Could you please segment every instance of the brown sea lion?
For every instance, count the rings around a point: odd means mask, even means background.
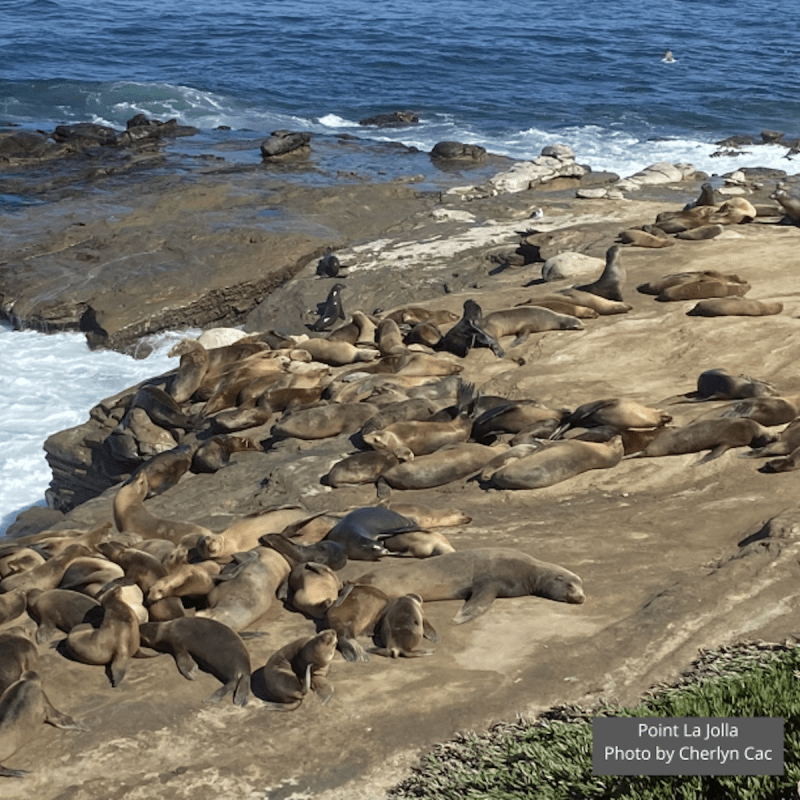
[[[27,547],[21,547],[20,549],[0,558],[0,579],[32,569],[44,563],[46,559],[37,551]]]
[[[763,457],[788,455],[800,447],[800,420],[797,419],[792,422],[781,432],[776,440],[767,444],[763,447],[747,452],[741,453],[742,457],[762,458]]]
[[[665,302],[712,298],[723,298],[731,296],[742,296],[750,290],[751,286],[746,282],[737,282],[729,280],[703,279],[696,279],[677,284],[663,290],[656,298],[659,302]]]
[[[298,709],[308,691],[315,691],[322,704],[328,703],[333,693],[333,687],[326,681],[330,663],[336,651],[337,636],[334,630],[328,629],[311,637],[302,637],[284,646],[270,657],[265,666],[258,671],[258,677],[262,682],[268,702],[266,707],[278,710],[288,711]]]
[[[438,642],[439,636],[431,624],[425,619],[422,598],[415,594],[408,594],[391,600],[383,612],[376,632],[378,640],[382,642],[382,646],[370,648],[369,652],[393,658],[402,657],[410,658],[432,655],[434,650],[418,649],[424,637],[433,642]]]
[[[415,325],[404,338],[405,345],[420,344],[434,348],[438,345],[442,338],[442,333],[438,326],[431,322],[420,322]]]
[[[141,645],[171,653],[181,674],[190,681],[196,679],[200,668],[211,673],[224,683],[220,688],[207,698],[205,702],[217,703],[228,695],[232,695],[233,704],[244,707],[249,700],[251,667],[249,653],[240,636],[228,626],[214,620],[197,617],[186,617],[168,621],[147,623],[140,627]]]
[[[448,421],[403,421],[394,423],[383,428],[363,435],[364,441],[375,450],[386,451],[395,455],[409,449],[414,457],[430,454],[446,445],[467,441],[472,427],[472,418],[467,414],[459,414],[455,419]]]
[[[107,665],[112,685],[116,687],[120,684],[126,673],[129,660],[138,652],[140,644],[139,624],[135,611],[121,598],[125,590],[120,586],[115,586],[99,598],[104,609],[103,622],[96,629],[87,624],[77,626],[70,631],[66,639],[66,648],[76,659],[84,663],[98,665]]]
[[[573,287],[577,290],[590,293],[611,301],[622,302],[622,291],[626,278],[626,272],[621,262],[621,246],[614,245],[607,250],[605,267],[599,278],[592,283]]]
[[[359,347],[344,341],[332,341],[328,339],[317,338],[304,341],[301,346],[304,350],[308,351],[314,360],[332,366],[341,366],[361,362],[375,361],[379,355],[377,350]]]
[[[400,463],[414,458],[414,454],[409,448],[401,447],[393,451],[378,451],[360,452],[349,456],[333,465],[327,476],[328,485],[335,487],[368,483],[373,483],[388,469]]]
[[[717,317],[722,316],[763,316],[780,314],[783,310],[783,304],[779,302],[768,302],[745,298],[738,296],[714,298],[702,300],[695,305],[687,314],[693,316]]]
[[[384,473],[380,480],[385,482],[394,489],[419,489],[432,488],[465,478],[481,469],[496,453],[492,448],[480,444],[462,443],[444,447],[431,454],[418,457],[411,461],[393,467]]]
[[[361,428],[366,421],[379,410],[375,404],[357,403],[334,403],[307,409],[298,410],[287,413],[273,426],[272,435],[276,438],[286,438],[290,437],[307,440],[313,440],[332,437],[344,433],[352,433]]]
[[[0,693],[4,692],[8,687],[18,680],[26,670],[39,670],[38,650],[32,640],[30,632],[27,628],[17,625],[0,632]]]
[[[627,303],[609,300],[604,297],[574,288],[562,290],[558,293],[576,302],[595,311],[602,316],[628,313],[633,307]]]
[[[376,334],[377,344],[382,357],[407,354],[409,352],[407,346],[403,343],[402,335],[397,322],[391,318],[384,318],[378,325]]]
[[[718,224],[708,224],[689,230],[677,232],[674,236],[678,239],[693,241],[708,240],[715,238],[721,234],[724,229],[722,225]]]
[[[636,246],[648,248],[661,248],[674,246],[675,242],[673,240],[657,236],[639,229],[630,229],[621,232],[618,238],[622,244],[630,244]]]
[[[540,561],[527,554],[512,549],[496,548],[478,548],[443,555],[429,559],[403,561],[363,575],[352,583],[372,585],[393,599],[413,592],[426,601],[461,599],[467,600],[452,620],[457,624],[469,621],[489,610],[496,597],[538,596],[566,603],[580,604],[586,601],[580,577],[558,565]]]
[[[283,600],[288,600],[296,610],[313,618],[323,618],[327,610],[337,598],[341,587],[337,576],[333,569],[323,564],[314,562],[301,562],[294,566],[286,580],[277,590],[277,598]]]
[[[749,445],[762,447],[778,437],[756,421],[746,418],[718,418],[698,420],[680,428],[665,428],[639,455],[643,457],[655,457],[691,453],[709,449],[711,453],[703,460],[710,460],[718,457],[731,448]]]
[[[27,600],[29,614],[38,624],[35,640],[38,645],[50,640],[57,630],[67,633],[79,625],[86,623],[98,628],[103,619],[103,609],[100,603],[92,597],[72,590],[53,589],[48,591],[35,590],[29,591]]]
[[[437,527],[449,527],[468,524],[473,519],[460,509],[455,508],[441,509],[433,509],[423,506],[412,504],[391,502],[391,509],[415,522],[420,528],[425,529]]]
[[[90,555],[89,549],[82,544],[74,544],[67,547],[58,555],[54,556],[40,565],[27,571],[10,575],[0,582],[0,591],[8,592],[18,588],[27,591],[34,589],[46,590],[56,588],[70,564],[76,558]]]
[[[576,317],[560,314],[540,306],[529,306],[525,305],[490,313],[483,317],[482,324],[484,330],[492,336],[498,338],[509,335],[522,335],[553,330],[585,330],[584,324]]]
[[[598,312],[591,308],[583,306],[571,301],[566,296],[559,298],[555,297],[531,298],[523,303],[516,304],[517,306],[528,305],[543,307],[560,314],[575,317],[581,319],[593,319],[599,316]]]
[[[180,356],[180,367],[177,375],[170,385],[168,390],[170,394],[177,403],[183,403],[189,400],[202,383],[209,369],[210,361],[207,349],[194,339],[183,339],[171,348],[168,353],[169,357]]]
[[[336,602],[326,612],[325,625],[337,633],[337,648],[348,662],[367,662],[369,659],[365,649],[357,640],[358,636],[371,633],[384,608],[388,605],[389,599],[386,594],[372,586],[350,584],[343,588]]]
[[[426,558],[456,551],[443,534],[437,532],[421,531],[415,531],[393,535],[383,540],[383,546],[391,552],[418,558]]]
[[[18,588],[11,591],[0,594],[0,625],[6,624],[20,616],[26,609],[26,590]]]
[[[761,471],[766,472],[773,473],[793,471],[800,468],[800,448],[797,448],[787,455],[772,459],[764,464]]]
[[[655,428],[664,426],[673,419],[671,415],[656,408],[645,406],[637,402],[623,398],[609,398],[582,404],[564,419],[561,427],[551,438],[558,438],[564,430],[570,427],[588,427],[604,425],[609,425],[623,429]]]
[[[191,459],[191,468],[194,473],[214,473],[218,471],[229,463],[231,455],[238,452],[264,452],[260,444],[245,436],[229,436],[215,436],[198,447]],[[265,413],[264,422],[270,417],[271,413]]]
[[[723,369],[717,368],[702,372],[698,377],[697,386],[697,393],[699,397],[709,400],[724,399],[740,399],[752,397],[774,396],[778,394],[777,390],[767,382],[744,375],[735,376]]]
[[[221,572],[220,566],[214,561],[205,560],[198,563],[184,563],[171,570],[164,576],[152,583],[147,591],[146,599],[149,606],[171,597],[198,596],[207,596],[216,585],[215,579]]]

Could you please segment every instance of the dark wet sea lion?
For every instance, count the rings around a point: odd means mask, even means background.
[[[214,620],[197,617],[185,617],[168,621],[146,623],[140,627],[141,645],[171,653],[181,674],[190,681],[196,679],[199,669],[210,672],[223,682],[223,686],[207,698],[205,702],[218,702],[231,693],[234,705],[245,706],[249,700],[251,670],[249,653],[240,636],[228,626]]]
[[[471,620],[489,610],[496,597],[538,596],[562,602],[578,604],[585,602],[581,579],[575,574],[557,565],[540,561],[518,550],[499,548],[478,548],[439,556],[435,558],[401,562],[363,575],[353,582],[367,584],[379,589],[391,598],[413,593],[418,595],[425,601],[465,599],[465,603],[453,619],[457,624]]]
[[[325,302],[321,306],[320,313],[318,319],[309,327],[313,330],[318,332],[329,329],[334,325],[337,319],[345,320],[341,295],[341,290],[345,288],[344,284],[336,283],[330,290]]]
[[[343,546],[347,552],[348,558],[358,560],[374,560],[389,553],[380,543],[380,539],[393,534],[416,530],[418,526],[411,520],[387,508],[379,506],[369,506],[349,512],[327,535],[327,540],[336,542]]]
[[[264,546],[273,548],[285,558],[292,567],[305,562],[314,562],[328,566],[333,570],[341,570],[347,562],[347,553],[345,548],[337,542],[324,540],[308,545],[304,545],[293,541],[282,534],[273,533],[261,536],[259,541]]]

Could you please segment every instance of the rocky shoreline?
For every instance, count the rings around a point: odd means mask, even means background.
[[[127,349],[144,333],[169,327],[241,324],[246,333],[307,334],[331,288],[339,282],[346,318],[359,311],[379,319],[409,305],[461,318],[466,302],[479,302],[484,316],[594,280],[620,233],[638,231],[670,244],[620,244],[625,313],[587,317],[576,328],[499,337],[500,350],[474,346],[463,356],[437,350],[435,357],[485,396],[567,410],[612,396],[667,410],[674,426],[726,410],[723,402],[673,403],[696,390],[698,374],[717,367],[767,380],[785,399],[800,395],[796,370],[800,228],[774,196],[779,186],[796,197],[799,177],[752,169],[712,182],[714,208],[704,215],[714,237],[694,240],[648,233],[661,214],[674,221],[710,179],[685,165],[660,165],[630,178],[591,172],[561,147],[522,165],[491,157],[442,169],[426,154],[392,151],[393,168],[407,173],[381,183],[321,173],[312,151],[271,167],[197,163],[180,173],[159,166],[56,190],[62,197],[10,216],[3,251],[2,308],[20,324],[84,330],[94,345]],[[512,548],[580,574],[587,602],[574,606],[531,597],[498,599],[487,614],[462,626],[450,623],[461,600],[425,603],[426,613],[442,638],[431,658],[332,662],[333,700],[323,707],[312,698],[293,714],[270,714],[257,705],[208,707],[199,704],[219,683],[208,673],[186,682],[168,658],[134,661],[122,685],[112,689],[102,669],[69,660],[45,645],[39,648],[45,687],[54,706],[86,722],[88,733],[66,733],[48,728],[13,756],[13,765],[32,770],[30,778],[3,783],[10,797],[73,798],[190,796],[196,797],[380,797],[403,777],[421,750],[455,733],[564,702],[629,701],[651,685],[676,675],[700,649],[741,639],[779,640],[792,633],[800,600],[795,587],[798,471],[769,475],[735,449],[709,461],[694,453],[625,460],[540,489],[503,489],[472,474],[434,487],[391,490],[391,501],[460,511],[472,521],[443,529],[455,549]],[[311,440],[276,434],[279,412],[236,433],[259,446],[233,454],[216,472],[191,471],[145,503],[150,514],[222,532],[246,515],[285,504],[333,516],[381,501],[376,482],[335,486],[325,479],[334,463],[366,449],[354,429]],[[145,408],[135,386],[98,404],[85,424],[50,437],[45,447],[54,472],[49,509],[23,513],[10,534],[91,528],[112,521],[119,484],[165,445],[160,432],[130,423],[132,410]],[[779,314],[706,318],[688,315],[697,300],[662,302],[635,288],[686,271],[740,276],[754,299],[782,305]],[[277,602],[255,626],[269,635],[247,642],[254,669],[291,638],[313,633],[314,622]],[[369,365],[324,365],[330,392],[359,395],[347,375]],[[204,424],[169,429],[174,445],[191,447],[218,434]],[[743,198],[756,213],[733,220],[722,208],[733,198]],[[182,367],[145,383],[173,394]],[[318,261],[331,250],[342,265],[337,275],[319,275]],[[349,151],[364,145],[342,140],[324,146]],[[207,398],[182,407],[186,414],[199,414]],[[362,575],[364,563],[350,562],[345,577]],[[508,433],[492,442],[498,454],[506,452]]]

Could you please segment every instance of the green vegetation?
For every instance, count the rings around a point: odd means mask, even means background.
[[[391,792],[394,798],[426,798],[442,800],[585,800],[597,798],[629,798],[633,800],[718,800],[780,800],[800,797],[800,648],[753,643],[704,652],[677,685],[655,689],[637,707],[625,709],[606,706],[589,710],[567,706],[545,713],[535,722],[521,721],[496,725],[486,735],[465,734],[448,743],[435,747],[411,777]],[[604,777],[592,775],[592,716],[714,717],[784,717],[785,775],[779,776]]]

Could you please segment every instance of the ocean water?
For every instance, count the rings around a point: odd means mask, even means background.
[[[251,139],[280,128],[311,131],[321,136],[348,133],[381,141],[400,141],[427,151],[439,140],[467,141],[515,158],[534,158],[547,143],[568,142],[581,163],[627,176],[655,161],[689,162],[708,172],[721,174],[741,166],[771,166],[797,174],[799,159],[787,160],[785,147],[756,147],[738,158],[712,158],[716,139],[769,129],[800,137],[800,25],[796,25],[796,0],[616,0],[606,3],[567,0],[556,5],[538,0],[469,3],[464,0],[305,0],[245,0],[180,2],[176,0],[0,0],[0,122],[49,131],[57,124],[90,121],[121,127],[138,112],[201,128],[198,147],[214,140],[218,125],[234,129],[224,135]],[[23,508],[42,502],[50,477],[41,446],[49,433],[84,422],[94,402],[173,365],[162,348],[143,362],[112,352],[89,352],[81,334],[46,335],[0,329],[0,534]],[[359,119],[402,108],[418,113],[420,124],[396,129],[363,128]],[[0,198],[0,235],[6,213],[25,214],[16,197]],[[661,61],[667,48],[675,54],[675,64]]]

